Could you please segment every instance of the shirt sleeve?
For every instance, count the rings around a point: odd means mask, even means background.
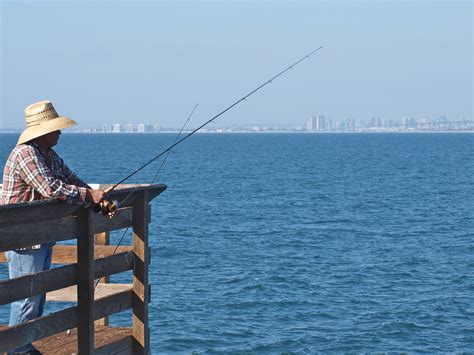
[[[63,173],[66,177],[69,183],[76,186],[83,187],[90,189],[91,188],[88,184],[83,181],[74,173],[70,170],[68,166],[64,163],[63,159],[62,159],[58,157],[61,167],[61,169]]]
[[[68,203],[85,202],[87,187],[77,186],[72,184],[68,184],[60,179],[55,178],[46,163],[43,157],[39,156],[36,152],[34,148],[24,150],[18,160],[17,171],[22,180],[39,192],[43,196],[46,198],[52,198],[64,201]]]

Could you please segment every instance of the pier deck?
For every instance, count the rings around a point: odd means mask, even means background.
[[[17,300],[40,294],[47,294],[47,301],[76,303],[75,305],[14,326],[0,326],[0,354],[32,342],[42,354],[150,354],[150,337],[148,323],[148,305],[151,296],[148,275],[151,254],[148,244],[148,225],[151,219],[150,201],[166,189],[165,185],[123,185],[112,192],[108,198],[128,202],[118,208],[113,219],[92,212],[81,205],[70,205],[56,201],[37,201],[21,204],[0,206],[0,262],[6,262],[3,252],[36,244],[75,239],[78,245],[55,245],[51,262],[63,265],[49,270],[12,279],[0,280],[0,305],[6,305]],[[132,227],[133,237],[132,245],[116,247],[109,244],[108,232]],[[128,309],[132,310],[132,327],[115,327],[108,324],[108,316]],[[128,284],[108,284],[108,276],[132,270],[133,280]],[[95,288],[95,279],[100,279],[101,283]]]
[[[132,353],[132,327],[122,327],[100,326],[95,325],[95,354],[128,354]],[[42,354],[49,355],[61,355],[78,354],[77,338],[78,340],[77,327],[68,332],[62,332],[40,340],[33,342],[33,344]],[[5,326],[0,326],[0,331],[9,327]]]

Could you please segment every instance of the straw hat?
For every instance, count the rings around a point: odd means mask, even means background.
[[[41,101],[28,106],[25,110],[26,125],[27,127],[20,136],[17,144],[21,144],[54,131],[63,129],[77,124],[76,122],[66,117],[58,115],[51,102],[47,101]]]

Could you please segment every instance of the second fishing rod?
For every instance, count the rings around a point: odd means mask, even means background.
[[[121,184],[139,172],[147,166],[170,151],[175,147],[206,126],[210,123],[215,121],[219,117],[270,83],[297,65],[304,60],[310,57],[315,53],[324,47],[321,46],[307,54],[290,65],[277,74],[260,85],[241,98],[236,101],[186,135],[180,139],[176,141],[171,145],[135,170],[113,185],[105,190],[103,191],[105,196],[117,188]],[[93,208],[95,212],[101,212],[104,214],[113,213],[121,204],[115,200],[106,204],[96,205]]]

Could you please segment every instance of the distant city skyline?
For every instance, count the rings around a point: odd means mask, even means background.
[[[373,116],[369,118],[358,118],[351,115],[344,119],[337,119],[330,115],[316,114],[308,117],[306,123],[284,124],[255,123],[247,125],[228,125],[215,123],[206,125],[199,131],[204,132],[256,132],[279,131],[297,132],[301,131],[318,132],[373,131],[377,130],[386,131],[406,131],[410,130],[421,131],[465,131],[474,132],[474,120],[469,120],[464,114],[457,118],[448,118],[445,114],[438,117],[402,117],[398,119],[388,119],[378,116]],[[169,126],[163,126],[158,123],[142,123],[106,123],[99,127],[95,126],[89,127],[74,126],[63,131],[65,132],[104,133],[147,133],[176,132],[180,131],[187,132],[195,130],[197,126],[187,125],[183,127]],[[0,128],[0,132],[20,132],[25,128]]]
[[[419,119],[412,117],[405,117],[400,120],[386,120],[380,117],[373,117],[369,120],[357,119],[354,117],[349,117],[344,120],[334,120],[330,117],[319,114],[318,115],[309,117],[305,125],[263,124],[224,126],[226,125],[209,125],[202,128],[198,132],[210,133],[215,132],[219,133],[236,132],[349,132],[373,132],[371,131],[390,132],[423,131],[440,132],[451,131],[474,132],[474,121],[462,116],[457,120],[450,120],[445,116],[441,116],[437,118],[423,118]],[[63,131],[63,133],[152,133],[182,132],[188,133],[196,129],[196,127],[163,127],[159,124],[147,124],[143,123],[135,124],[130,123],[124,124],[115,123],[113,124],[106,123],[101,128],[93,127],[84,127],[74,126]],[[0,133],[18,133],[22,131],[22,128],[10,129],[4,129],[0,128]]]
[[[106,122],[123,124],[156,123],[164,127],[180,127],[195,104],[200,103],[192,121],[202,123],[312,49],[322,45],[323,50],[220,118],[218,123],[229,128],[234,125],[305,125],[306,118],[319,112],[334,119],[381,117],[385,120],[399,120],[403,117],[438,117],[444,115],[455,121],[462,116],[472,121],[473,44],[472,27],[472,1],[358,2],[354,1],[314,2],[301,1],[247,2],[41,2],[2,1],[0,5],[1,27],[1,48],[0,129],[24,128],[23,108],[36,101],[50,99],[60,114],[76,119],[80,128],[101,128]]]
[[[308,117],[306,125],[273,125],[263,124],[226,126],[220,125],[207,125],[197,132],[215,132],[219,133],[236,132],[366,132],[370,131],[393,132],[418,131],[453,131],[474,132],[474,121],[466,119],[464,115],[455,120],[450,120],[444,115],[436,118],[424,117],[425,118],[404,117],[399,120],[387,120],[379,116],[374,116],[367,120],[361,118],[359,119],[352,116],[348,117],[344,120],[335,120],[330,116],[326,116],[322,114],[319,114]],[[138,124],[129,123],[125,124],[113,123],[115,124],[106,123],[101,128],[93,127],[80,127],[76,126],[68,129],[63,132],[100,133],[144,133],[189,132],[197,128],[188,126],[182,127],[163,127],[159,124],[140,123]],[[0,128],[0,132],[20,132],[21,129],[6,130]]]
[[[269,124],[262,124],[256,123],[248,125],[232,125],[218,124],[210,125],[203,127],[203,131],[222,130],[252,130],[256,131],[281,128],[287,130],[326,131],[351,131],[363,129],[380,128],[397,128],[401,127],[426,129],[431,128],[437,130],[456,127],[458,129],[467,128],[472,129],[474,121],[467,119],[465,115],[462,115],[456,119],[449,119],[445,114],[438,117],[424,117],[420,118],[412,117],[403,117],[399,119],[388,119],[378,116],[373,116],[369,118],[357,118],[351,115],[345,119],[336,119],[331,116],[326,116],[323,114],[316,114],[308,117],[306,124],[292,124],[294,125],[282,124],[275,125]],[[163,126],[158,123],[141,123],[137,124],[129,123],[125,124],[113,123],[105,123],[101,128],[95,127],[91,127],[85,128],[85,130],[109,133],[133,132],[144,133],[157,132],[170,130],[174,131],[178,131],[184,128],[191,130],[196,129],[191,127],[169,127]]]

